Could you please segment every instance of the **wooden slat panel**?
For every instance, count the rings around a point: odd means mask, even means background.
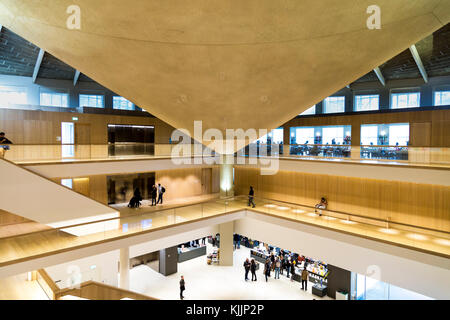
[[[236,167],[236,181],[235,190],[238,195],[247,194],[249,185],[256,185],[254,181],[259,181],[255,193],[255,197],[264,197],[312,206],[319,202],[322,196],[327,197],[330,210],[340,211],[385,220],[389,218],[393,222],[397,222],[446,231],[450,231],[450,187],[443,186],[359,178],[322,175],[297,172],[280,171],[274,176],[261,176],[258,169],[240,167]]]

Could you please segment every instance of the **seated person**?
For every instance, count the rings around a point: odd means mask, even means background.
[[[321,198],[321,202],[315,205],[315,211],[317,214],[317,209],[327,209],[327,204],[328,204],[326,199],[327,198],[323,197]],[[323,215],[322,214],[322,210],[319,210],[319,216]]]

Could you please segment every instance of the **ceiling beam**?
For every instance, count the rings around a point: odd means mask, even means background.
[[[75,69],[75,73],[73,81],[73,85],[76,86],[78,80],[80,75],[80,71],[76,70]]]
[[[40,49],[36,62],[34,69],[34,70],[32,78],[33,83],[35,83],[36,80],[38,75],[39,71],[43,58],[45,51],[42,49]]]
[[[419,54],[415,45],[413,45],[409,48],[412,55],[421,74],[426,84],[428,81],[428,76],[426,71]]]
[[[374,69],[373,70],[378,78],[382,85],[385,86],[386,84],[385,79],[379,67],[377,67]]]

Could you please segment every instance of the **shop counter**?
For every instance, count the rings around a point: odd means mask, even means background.
[[[178,261],[179,263],[205,255],[206,255],[206,246],[199,246],[201,247],[196,247],[188,248],[188,250],[183,252],[179,252],[178,255]]]

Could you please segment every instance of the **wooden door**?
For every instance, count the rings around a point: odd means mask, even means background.
[[[76,153],[76,157],[79,158],[90,158],[91,154],[91,125],[87,124],[75,123],[75,137]]]

